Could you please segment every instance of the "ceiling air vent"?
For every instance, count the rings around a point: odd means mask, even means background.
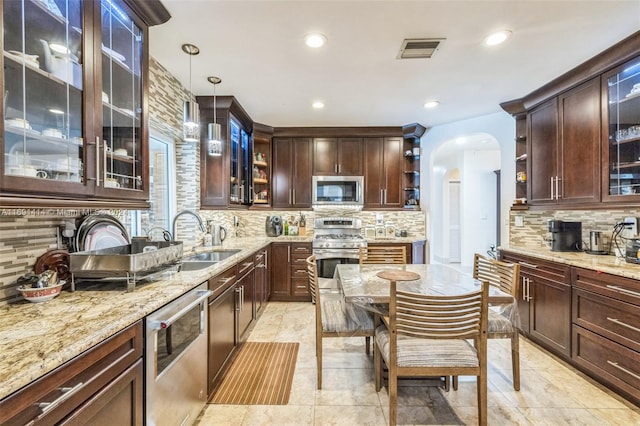
[[[397,59],[424,58],[431,58],[440,45],[444,38],[422,38],[420,39],[406,39],[404,40],[397,56]]]

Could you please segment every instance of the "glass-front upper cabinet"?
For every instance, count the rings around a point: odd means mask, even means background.
[[[143,49],[145,42],[145,35],[142,28],[138,25],[125,13],[122,5],[116,0],[101,0],[101,54],[102,90],[101,94],[102,106],[102,141],[98,150],[101,156],[102,165],[98,178],[106,188],[117,188],[131,190],[142,190],[145,160],[142,129],[143,67]]]
[[[636,58],[604,75],[603,80],[603,95],[608,107],[607,115],[603,121],[603,135],[608,136],[608,144],[604,144],[604,158],[608,160],[608,169],[604,171],[608,185],[607,191],[603,191],[603,200],[607,201],[620,200],[623,196],[625,200],[640,199],[640,58]]]
[[[3,28],[3,65],[4,158],[1,166],[3,187],[16,187],[28,192],[46,190],[68,191],[72,187],[77,194],[84,192],[85,173],[84,158],[83,79],[84,75],[83,36],[85,29],[83,3],[79,0],[35,0],[25,1],[11,0],[2,2]]]
[[[229,121],[230,129],[230,187],[229,200],[230,204],[241,204],[245,205],[250,204],[252,199],[251,182],[251,175],[250,171],[251,163],[250,159],[251,149],[250,136],[241,125],[239,121],[232,117]]]

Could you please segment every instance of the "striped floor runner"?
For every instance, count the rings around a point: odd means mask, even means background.
[[[288,403],[296,361],[299,343],[259,342],[246,342],[241,348],[211,400],[214,404],[247,405],[284,405]]]

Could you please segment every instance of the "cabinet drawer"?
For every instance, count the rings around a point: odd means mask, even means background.
[[[209,290],[213,291],[213,294],[209,297],[209,301],[213,301],[215,299],[227,289],[235,283],[237,275],[237,269],[236,264],[220,274],[213,277],[208,280],[208,286]]]
[[[308,278],[306,277],[304,278],[292,278],[292,291],[294,296],[308,297],[310,301],[311,299],[308,286]]]
[[[597,333],[634,350],[640,352],[640,318],[637,313],[638,308],[636,306],[578,288],[573,291],[573,323]]]
[[[602,273],[598,271],[579,268],[574,268],[573,283],[575,287],[583,289],[606,296],[632,304],[640,306],[640,281],[610,274]]]
[[[292,243],[291,246],[291,254],[292,256],[299,255],[307,255],[304,257],[306,257],[310,256],[312,251],[311,244],[305,243]]]
[[[519,263],[521,272],[533,277],[544,278],[548,280],[564,283],[569,283],[571,278],[571,267],[568,265],[542,260],[531,257],[504,251],[501,251],[500,256],[503,261]]]
[[[606,381],[630,396],[637,401],[640,399],[640,353],[639,353],[573,324],[573,361],[584,368],[595,376]]]
[[[102,389],[137,360],[142,357],[143,338],[142,320],[132,325],[47,374],[29,385],[0,401],[0,425],[23,425],[32,422],[47,424],[56,424],[86,402],[93,395]],[[47,404],[44,409],[39,404]]]

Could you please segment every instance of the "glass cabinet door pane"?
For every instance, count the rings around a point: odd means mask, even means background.
[[[82,160],[83,156],[83,121],[82,112],[83,90],[83,66],[82,49],[83,23],[82,2],[78,0],[39,0],[35,1],[4,1],[3,6],[4,46],[4,117],[5,121],[4,154],[5,175],[39,179],[78,182],[84,181]]]
[[[102,176],[98,177],[107,188],[142,189],[142,126],[141,122],[142,100],[142,53],[144,39],[142,29],[135,24],[124,12],[120,2],[113,0],[106,0],[101,3],[102,54],[101,52],[102,66],[103,143],[99,151],[103,157]]]
[[[240,142],[240,125],[235,121],[230,119],[230,151],[231,155],[230,160],[230,202],[236,203],[240,202]]]
[[[640,58],[624,66],[622,71],[610,77],[607,81],[609,114],[608,118],[609,128],[609,195],[623,195],[640,194]]]

